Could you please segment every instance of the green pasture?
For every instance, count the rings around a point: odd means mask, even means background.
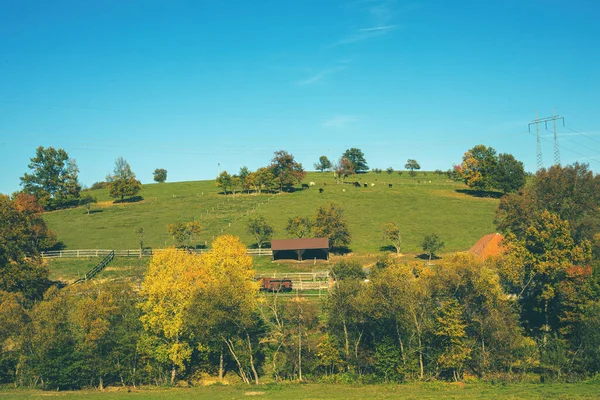
[[[129,389],[125,388],[109,388],[102,392],[95,390],[86,390],[70,392],[45,392],[34,390],[0,390],[0,398],[5,399],[45,398],[56,397],[69,399],[82,398],[93,400],[98,399],[159,399],[163,400],[184,398],[189,399],[270,399],[409,399],[500,399],[597,399],[600,392],[600,386],[596,384],[513,384],[509,385],[471,384],[434,383],[416,383],[395,385],[311,384],[266,385],[250,386],[230,385],[217,385],[202,387],[164,389],[156,388]]]
[[[276,228],[275,238],[286,238],[285,225],[289,216],[313,216],[318,206],[330,201],[338,202],[345,210],[352,236],[351,251],[363,254],[376,254],[389,245],[382,239],[381,229],[384,223],[392,221],[398,224],[403,235],[403,252],[417,254],[425,234],[436,233],[446,243],[445,252],[468,250],[482,235],[496,231],[493,223],[494,213],[498,199],[476,197],[469,194],[464,185],[447,180],[445,175],[419,172],[415,179],[411,179],[406,171],[402,174],[372,173],[360,174],[348,180],[361,181],[361,187],[345,184],[337,184],[330,173],[311,172],[306,176],[304,183],[315,182],[315,186],[291,193],[273,194],[249,194],[223,195],[213,181],[182,182],[144,185],[140,194],[144,199],[134,203],[114,204],[106,189],[88,192],[99,200],[89,216],[82,207],[44,214],[47,222],[67,249],[134,249],[140,247],[136,228],[144,228],[144,245],[159,248],[175,244],[166,230],[166,224],[199,220],[204,230],[197,245],[210,244],[214,237],[226,233],[238,235],[246,245],[252,246],[254,241],[246,232],[246,222],[253,216],[264,215]]]

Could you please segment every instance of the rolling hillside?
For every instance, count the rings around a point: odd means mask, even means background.
[[[113,204],[106,189],[88,192],[98,200],[89,216],[82,207],[45,214],[47,222],[67,249],[101,248],[106,249],[133,249],[139,247],[139,238],[135,231],[141,226],[144,230],[144,241],[146,246],[157,248],[173,245],[174,241],[166,231],[166,224],[199,220],[203,228],[200,244],[209,243],[216,236],[225,233],[237,234],[249,247],[254,242],[245,230],[248,218],[261,214],[275,226],[277,238],[289,237],[284,229],[288,216],[313,216],[318,206],[329,201],[337,201],[345,210],[352,236],[351,251],[363,253],[376,253],[388,244],[382,239],[381,228],[384,223],[392,221],[398,224],[403,235],[403,252],[415,253],[420,251],[420,244],[425,234],[436,233],[446,244],[444,251],[466,250],[483,235],[494,231],[493,218],[498,199],[473,197],[465,191],[464,185],[446,180],[446,176],[420,172],[414,180],[406,174],[369,173],[359,175],[355,178],[368,186],[355,187],[348,184],[336,184],[330,173],[308,173],[304,183],[315,182],[314,187],[290,193],[257,195],[253,194],[223,195],[213,181],[182,182],[144,185],[141,195],[143,200],[136,203]]]

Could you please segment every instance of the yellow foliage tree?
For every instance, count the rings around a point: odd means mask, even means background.
[[[190,310],[193,304],[194,293],[206,287],[210,277],[206,268],[206,264],[202,262],[201,257],[171,248],[153,255],[143,283],[141,294],[146,300],[140,305],[143,312],[141,320],[146,331],[154,336],[154,341],[153,352],[159,361],[171,364],[172,369],[171,382],[174,382],[177,370],[185,370],[186,364],[191,358],[193,347],[192,340],[194,335],[187,320]]]

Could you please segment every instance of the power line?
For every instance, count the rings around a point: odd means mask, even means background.
[[[544,123],[547,130],[548,122],[552,121],[554,129],[554,165],[560,165],[560,151],[558,141],[558,137],[556,123],[557,119],[562,119],[563,123],[563,127],[565,125],[564,118],[565,117],[557,116],[555,112],[552,117],[538,118],[538,113],[536,110],[536,119],[528,124],[528,130],[530,131],[531,124],[536,126],[537,142],[537,166],[540,170],[543,166],[541,143],[539,131],[539,124]]]

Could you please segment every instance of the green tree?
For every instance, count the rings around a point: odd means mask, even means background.
[[[405,165],[404,164],[404,168],[410,170],[409,174],[413,179],[416,175],[415,169],[416,170],[420,170],[420,165],[416,160],[412,159],[408,159]]]
[[[114,198],[120,198],[122,202],[125,196],[134,196],[140,192],[142,188],[141,183],[136,177],[127,161],[122,157],[118,157],[115,162],[115,166],[112,175],[108,175],[106,178],[109,188],[109,195]]]
[[[397,254],[400,255],[401,246],[402,238],[400,230],[396,224],[392,222],[389,222],[384,225],[383,229],[383,233],[384,239],[388,241],[393,245],[396,250]]]
[[[312,230],[313,223],[310,218],[306,217],[295,216],[289,218],[285,229],[287,233],[291,235],[296,236],[300,238],[310,235]]]
[[[97,199],[88,194],[82,196],[79,201],[79,205],[85,207],[86,210],[88,215],[90,215],[91,208],[91,204],[96,203],[97,203]]]
[[[437,362],[440,368],[450,370],[455,381],[462,379],[462,371],[466,362],[470,357],[471,350],[466,342],[467,337],[465,329],[467,325],[464,321],[462,314],[462,308],[456,299],[451,299],[446,301],[441,302],[440,306],[436,311],[436,319],[435,334],[439,341],[438,343],[440,352],[437,358]]]
[[[266,167],[262,167],[255,172],[250,175],[251,178],[256,191],[261,194],[263,190],[272,190],[276,185],[276,179],[273,174],[272,170]]]
[[[251,173],[251,172],[246,166],[242,166],[239,171],[238,176],[239,178],[241,183],[242,189],[247,191],[248,194],[252,186],[252,183],[251,179],[248,179]]]
[[[320,171],[321,172],[328,170],[332,168],[332,164],[330,160],[324,155],[319,158],[319,162],[314,164],[315,169]]]
[[[285,188],[289,188],[296,184],[301,183],[306,174],[301,163],[296,162],[293,156],[285,151],[281,150],[274,153],[274,156],[269,167],[279,186],[280,192]]]
[[[267,222],[263,216],[259,216],[257,217],[249,219],[247,225],[247,232],[253,236],[259,249],[262,248],[263,244],[270,242],[274,233],[274,229],[272,225]]]
[[[167,225],[167,232],[172,235],[178,246],[183,247],[193,247],[194,243],[196,240],[202,229],[200,223],[197,221],[190,221],[192,222],[184,223],[180,222],[172,224]]]
[[[445,244],[435,233],[426,236],[425,237],[421,245],[423,250],[429,257],[429,262],[431,262],[432,257],[435,253],[443,248]]]
[[[353,166],[353,170],[357,172],[357,173],[361,172],[365,172],[369,170],[366,159],[365,160],[364,154],[361,149],[355,148],[350,148],[343,153],[342,157],[348,159]]]
[[[317,209],[313,230],[315,237],[324,237],[329,239],[330,248],[339,248],[348,246],[351,240],[351,236],[346,219],[344,216],[344,210],[337,204],[333,202],[330,202]]]
[[[216,180],[216,183],[217,187],[221,187],[223,189],[223,193],[227,196],[228,191],[232,186],[232,176],[226,171],[222,171],[219,175]]]
[[[153,178],[155,182],[159,183],[163,183],[166,181],[167,177],[167,170],[165,169],[155,169],[153,173]]]
[[[464,154],[460,170],[461,175],[466,185],[477,191],[487,191],[493,189],[496,183],[496,170],[498,166],[498,158],[495,149],[481,145],[477,145]]]
[[[387,174],[389,175],[393,174],[394,170],[393,167],[388,167],[386,170]]]
[[[75,160],[69,158],[68,153],[62,149],[55,149],[52,147],[45,148],[41,146],[36,149],[36,155],[30,159],[28,166],[32,173],[31,174],[25,173],[21,179],[21,185],[26,193],[33,195],[45,209],[54,209],[66,206],[69,200],[75,199],[79,197],[81,189],[78,179],[79,170],[76,164]]]
[[[502,190],[505,194],[511,192],[515,192],[525,185],[526,181],[526,176],[522,162],[515,159],[513,155],[504,153],[500,155],[499,153],[497,166],[494,172],[494,187],[497,189]]]

